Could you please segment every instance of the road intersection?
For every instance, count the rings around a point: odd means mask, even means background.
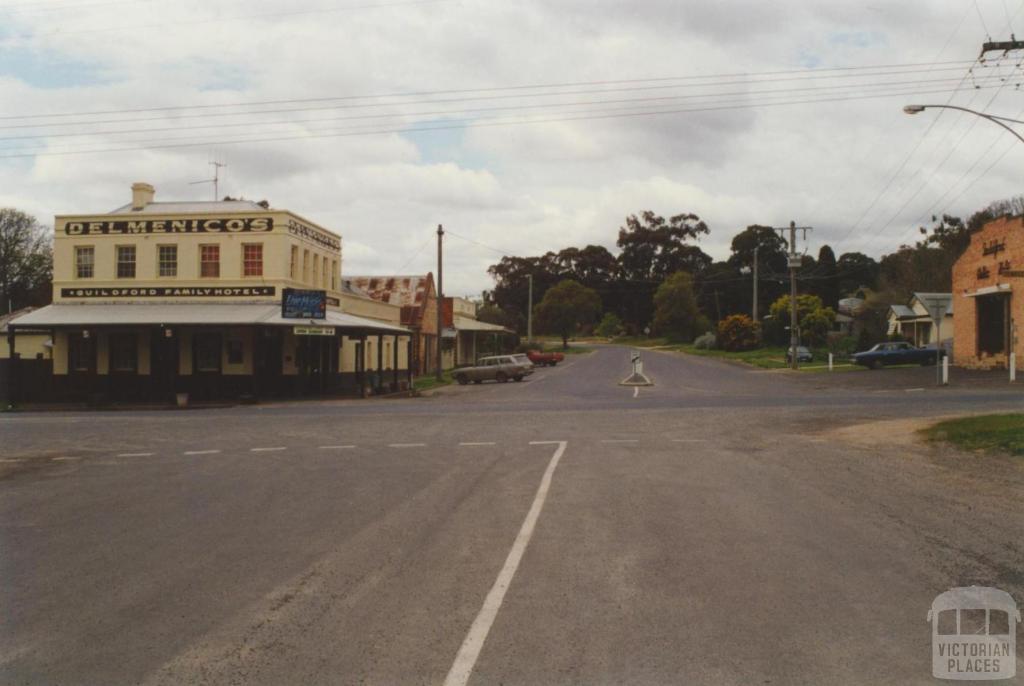
[[[0,633],[0,676],[4,683],[282,684],[831,683],[931,683],[927,608],[934,595],[956,585],[989,584],[1024,598],[1024,468],[1009,458],[968,456],[878,427],[958,413],[1020,409],[1022,394],[1011,388],[932,389],[912,393],[860,384],[851,389],[810,375],[763,373],[713,360],[658,353],[645,355],[645,369],[657,385],[639,390],[617,386],[629,364],[626,349],[603,348],[513,384],[452,387],[420,399],[316,402],[197,411],[23,414],[0,417],[0,534],[3,546]]]

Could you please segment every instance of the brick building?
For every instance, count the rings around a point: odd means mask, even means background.
[[[973,368],[1008,368],[1010,351],[1016,352],[1016,365],[1019,370],[1024,364],[1024,341],[1017,330],[1024,319],[1024,217],[1007,216],[989,222],[972,235],[969,247],[953,266],[954,325],[954,360],[957,365]]]

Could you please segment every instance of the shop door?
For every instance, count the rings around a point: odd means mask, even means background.
[[[160,401],[171,401],[178,390],[177,385],[179,362],[179,340],[175,335],[168,336],[165,329],[158,329],[151,334],[151,345],[150,374],[154,399]]]
[[[254,369],[257,395],[281,395],[282,360],[283,350],[281,331],[274,329],[265,329],[258,332],[257,339]]]

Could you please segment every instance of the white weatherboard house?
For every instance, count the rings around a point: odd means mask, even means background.
[[[907,305],[890,305],[888,319],[888,335],[900,334],[918,347],[935,344],[940,338],[945,343],[953,339],[953,301],[951,293],[935,293],[915,292]],[[929,303],[939,303],[945,311],[941,326],[941,331],[937,331],[928,308]]]

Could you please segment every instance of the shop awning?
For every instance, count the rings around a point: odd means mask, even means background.
[[[326,319],[314,320],[282,319],[280,304],[186,303],[182,304],[162,303],[146,304],[132,303],[128,304],[53,304],[33,311],[10,322],[15,329],[24,328],[153,325],[291,326],[302,325],[332,326],[345,330],[355,330],[372,333],[409,335],[409,329],[328,309]]]
[[[456,315],[453,319],[453,328],[459,331],[471,331],[497,333],[513,333],[513,332],[499,325],[483,322],[473,319]]]
[[[1006,283],[978,289],[972,293],[965,293],[965,297],[975,297],[994,294],[1007,293],[1011,291],[1011,284]]]

